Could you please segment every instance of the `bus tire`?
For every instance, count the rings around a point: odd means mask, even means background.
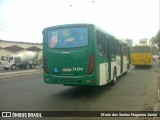
[[[115,85],[117,80],[117,78],[114,74],[113,79],[111,83],[113,85]]]
[[[112,85],[115,85],[117,80],[117,71],[115,66],[113,74],[113,80],[111,82]]]

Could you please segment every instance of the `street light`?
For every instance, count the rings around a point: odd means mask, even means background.
[[[82,24],[84,20],[82,19],[84,19],[83,14],[83,13],[85,6],[83,5],[80,6],[80,5],[77,6],[80,8],[81,12],[81,18]],[[93,0],[89,2],[93,3],[91,4],[95,3],[95,0]],[[72,4],[70,4],[69,7],[74,7],[74,5]]]
[[[91,3],[94,3],[96,1],[92,0]]]

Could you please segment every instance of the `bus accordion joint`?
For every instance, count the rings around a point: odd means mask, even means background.
[[[49,74],[47,73],[49,73],[48,68],[47,58],[45,56],[43,60],[44,69],[45,73]]]
[[[93,73],[94,69],[94,55],[91,55],[89,59],[89,64],[88,73],[89,75]]]

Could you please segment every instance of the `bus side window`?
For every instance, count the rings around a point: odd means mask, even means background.
[[[111,55],[114,56],[116,55],[116,49],[118,49],[114,46],[112,46],[111,51]]]
[[[100,56],[104,56],[105,54],[105,40],[106,38],[104,34],[98,31],[96,31],[96,40],[98,52]]]
[[[117,46],[118,48],[117,43],[117,39],[116,41],[113,37],[111,40],[111,54],[112,56],[116,56],[117,54]]]
[[[128,56],[128,48],[126,44],[123,44],[124,47],[123,48],[124,56]]]
[[[101,44],[97,44],[99,55],[102,56],[104,55],[104,49]]]
[[[116,55],[119,56],[120,56],[120,45],[119,41],[117,41],[116,46]]]

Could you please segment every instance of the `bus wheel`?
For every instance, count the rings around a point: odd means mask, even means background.
[[[117,78],[117,69],[115,65],[113,72],[113,78],[111,84],[114,85],[116,84]]]
[[[116,72],[117,74],[116,69],[114,69],[113,78],[112,82],[110,83],[113,85],[115,85],[117,80],[117,76]]]
[[[113,85],[115,85],[117,80],[116,74],[115,76],[114,74],[113,79],[111,83]]]

